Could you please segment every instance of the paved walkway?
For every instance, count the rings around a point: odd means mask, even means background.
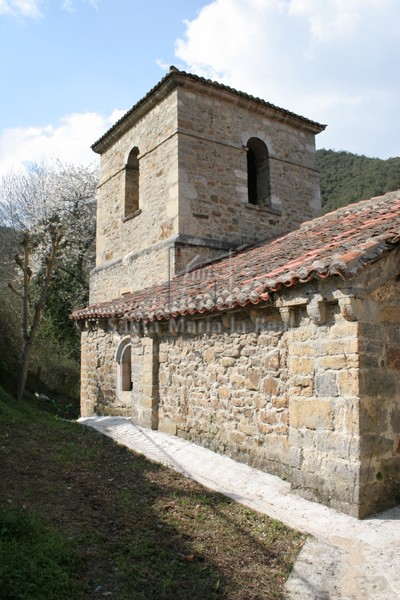
[[[291,493],[289,484],[274,476],[262,472],[179,438],[133,425],[129,419],[118,417],[94,417],[79,419],[80,423],[91,427],[155,461],[165,464],[206,486],[222,493],[258,511],[277,519],[294,528],[311,534],[301,553],[286,587],[287,600],[400,600],[400,506],[360,521],[318,504],[307,501]]]

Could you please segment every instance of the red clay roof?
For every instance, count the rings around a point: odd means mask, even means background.
[[[96,152],[101,154],[102,152],[130,127],[130,118],[152,98],[156,101],[157,95],[161,93],[164,88],[167,94],[171,88],[170,85],[174,86],[179,84],[183,84],[187,81],[195,82],[207,86],[212,89],[218,89],[234,95],[257,103],[270,109],[275,113],[286,119],[290,118],[318,133],[324,130],[326,126],[287,110],[279,107],[262,99],[240,91],[223,84],[183,71],[178,70],[176,67],[171,66],[169,72],[140,100],[128,111],[102,136],[92,145],[92,149]]]
[[[368,264],[373,262],[400,243],[400,190],[380,197],[350,205],[305,223],[298,229],[282,237],[241,251],[173,279],[170,284],[166,283],[148,288],[111,301],[91,306],[73,313],[72,318],[76,320],[115,317],[124,318],[130,321],[143,321],[148,322],[191,314],[226,310],[234,307],[256,304],[269,299],[269,293],[317,279],[338,275],[345,279],[350,279]]]

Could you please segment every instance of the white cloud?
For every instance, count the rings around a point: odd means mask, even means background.
[[[400,102],[400,84],[397,76],[400,47],[400,5],[398,0],[287,0],[215,0],[203,8],[194,20],[186,23],[185,37],[176,42],[176,56],[185,63],[182,68],[211,78],[221,80],[227,84],[329,125],[327,131],[318,138],[318,145],[384,157],[400,154],[400,123],[397,117],[397,107]]]
[[[42,13],[40,9],[41,0],[0,0],[0,15],[4,14],[5,15],[33,18],[37,19],[41,17]]]
[[[74,8],[72,0],[63,0],[62,4],[61,5],[62,9],[68,12],[74,12],[75,9]]]
[[[0,136],[0,176],[11,170],[18,170],[33,161],[39,161],[46,158],[56,157],[66,162],[81,164],[89,164],[97,161],[97,156],[90,147],[113,123],[123,115],[125,111],[115,110],[111,115],[105,116],[94,113],[74,113],[63,117],[58,125],[49,125],[42,127],[33,127],[5,129]]]
[[[159,66],[161,70],[166,71],[168,71],[170,66],[162,60],[161,59],[157,59],[156,62],[157,66]]]
[[[74,0],[62,0],[61,4],[61,8],[66,11],[71,13],[75,12],[75,4]],[[84,0],[92,7],[97,10],[99,9],[98,2],[97,0]]]
[[[37,19],[44,16],[41,7],[43,0],[0,0],[0,15],[6,15],[14,17],[31,18]],[[61,9],[71,13],[75,11],[75,4],[74,0],[60,0],[60,4]],[[99,8],[99,4],[98,0],[84,0],[97,11]]]

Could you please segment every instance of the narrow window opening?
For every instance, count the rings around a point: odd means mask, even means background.
[[[136,212],[139,208],[139,161],[138,157],[139,153],[139,149],[135,146],[130,152],[127,163],[125,167],[125,203],[124,216],[127,217]]]
[[[265,206],[269,206],[271,199],[271,192],[270,173],[268,148],[264,142],[258,138],[249,138],[247,145],[247,166],[248,188],[248,200],[250,204]]]
[[[116,354],[117,370],[117,390],[120,392],[129,392],[133,389],[132,378],[132,366],[131,349],[130,336],[123,339],[118,347]]]
[[[131,362],[131,346],[129,343],[124,349],[122,354],[121,361],[121,391],[132,391]]]

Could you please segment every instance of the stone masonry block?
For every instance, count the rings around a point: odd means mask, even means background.
[[[321,372],[316,374],[315,379],[315,385],[316,393],[318,397],[334,397],[338,396],[337,373],[332,371],[328,371],[326,372]]]
[[[313,359],[304,357],[290,357],[288,363],[289,373],[302,375],[311,374],[314,372],[314,363]]]
[[[220,398],[229,398],[231,394],[230,389],[224,386],[221,386],[219,389],[218,394]]]
[[[203,361],[207,363],[213,362],[215,359],[215,353],[214,349],[210,348],[207,348],[203,353]]]
[[[358,433],[360,424],[359,419],[360,402],[358,397],[347,397],[339,396],[336,402],[335,409],[335,429],[340,432],[351,434],[355,434]]]
[[[354,367],[358,367],[359,363],[358,355],[354,354],[338,354],[336,355],[329,355],[317,358],[315,364],[317,370],[339,370]]]
[[[291,383],[290,392],[291,394],[301,396],[305,396],[309,397],[314,395],[314,379],[311,375],[305,376],[298,375],[291,378],[290,383]]]
[[[272,398],[272,404],[276,409],[287,408],[289,405],[289,397],[285,394],[281,394],[283,395],[279,395]]]
[[[275,352],[270,354],[265,358],[264,363],[264,367],[265,369],[274,370],[278,370],[280,366],[280,356],[278,352]]]
[[[332,326],[330,330],[330,334],[336,338],[348,338],[357,336],[358,327],[358,323],[349,321],[345,319],[340,319]]]
[[[351,397],[358,396],[360,392],[359,379],[359,369],[348,369],[342,371],[337,374],[337,379],[339,391],[340,396]]]
[[[264,392],[270,395],[278,395],[279,393],[279,384],[277,380],[272,377],[266,376],[263,382],[263,388]]]
[[[246,435],[241,431],[235,430],[230,433],[230,434],[229,438],[231,443],[235,444],[240,444],[244,442],[246,438]]]
[[[316,355],[317,348],[315,344],[307,342],[294,342],[290,344],[290,351],[293,356],[304,357],[312,357]]]
[[[313,430],[318,429],[329,430],[333,430],[333,409],[331,401],[321,400],[314,400],[292,399],[290,403],[290,408],[289,421],[291,427],[300,429],[304,428]]]
[[[247,370],[245,380],[245,384],[248,390],[258,390],[259,386],[260,377],[260,373],[259,369],[253,369],[251,368]]]
[[[336,339],[332,334],[331,338],[320,342],[320,350],[322,354],[331,355],[336,354],[343,355],[344,348],[347,353],[356,354],[358,353],[359,345],[358,338],[352,338]]]
[[[236,362],[234,358],[230,357],[223,357],[220,362],[223,367],[229,367],[234,366]]]
[[[232,347],[227,347],[223,353],[223,356],[226,357],[231,357],[236,358],[240,356],[240,347],[238,346],[230,346]]]

